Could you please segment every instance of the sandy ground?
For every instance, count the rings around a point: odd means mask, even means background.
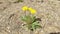
[[[26,29],[28,28],[23,27],[22,24],[23,24],[21,20],[20,21],[20,17],[23,13],[23,11],[21,9],[22,6],[28,6],[33,8],[37,10],[37,14],[36,15],[41,18],[42,21],[40,23],[43,28],[35,30],[39,32],[38,33],[34,32],[34,34],[48,34],[52,32],[60,32],[60,0],[24,0],[23,2],[17,3],[13,3],[18,0],[0,0],[0,34],[30,34],[30,31]]]

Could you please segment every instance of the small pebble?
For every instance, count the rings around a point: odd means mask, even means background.
[[[0,2],[1,5],[3,3],[1,2]]]

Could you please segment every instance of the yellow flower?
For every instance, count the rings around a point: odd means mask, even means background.
[[[29,10],[31,13],[31,14],[35,14],[36,12],[36,10],[30,7]]]
[[[24,6],[23,5],[22,10],[25,11],[29,10],[31,14],[35,14],[36,12],[36,10],[30,7],[30,8],[26,6]]]
[[[24,11],[28,10],[28,7],[27,6],[23,6],[22,9]]]

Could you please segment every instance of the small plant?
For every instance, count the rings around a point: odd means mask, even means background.
[[[30,11],[30,15],[26,15],[22,16],[21,20],[22,18],[22,21],[26,22],[26,24],[28,28],[29,29],[33,31],[34,30],[37,28],[40,28],[42,26],[40,25],[39,24],[39,23],[35,15],[34,17],[34,14],[36,14],[36,10],[30,7],[30,8],[26,6],[24,6],[23,5],[22,10],[26,12],[26,11]]]

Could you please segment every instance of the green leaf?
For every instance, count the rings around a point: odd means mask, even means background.
[[[27,19],[24,15],[23,17],[22,15],[21,20],[26,21]]]
[[[20,18],[28,24],[32,23],[32,19],[31,16],[27,15],[28,16],[22,16],[24,17]]]
[[[32,24],[32,29],[34,30],[41,27],[37,21]]]

